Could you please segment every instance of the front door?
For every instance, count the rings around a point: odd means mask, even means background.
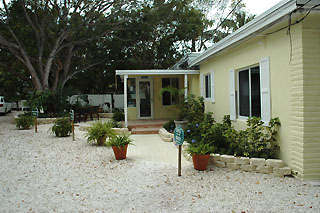
[[[144,119],[153,118],[153,83],[152,79],[139,79],[138,86],[138,92],[139,96],[138,103],[138,107],[139,117],[140,119]]]

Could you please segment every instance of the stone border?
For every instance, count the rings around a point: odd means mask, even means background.
[[[278,159],[251,158],[247,157],[236,157],[229,155],[211,154],[208,166],[214,166],[222,168],[227,168],[233,170],[240,170],[250,172],[256,172],[275,175],[281,177],[287,176],[292,174],[292,171],[290,167],[287,167],[283,161]],[[191,155],[183,151],[183,154],[188,161],[191,161],[192,159]],[[186,145],[183,150],[187,147]]]
[[[161,128],[160,130],[159,128],[159,135],[161,139],[165,142],[173,142],[173,136],[174,138],[173,134],[168,132],[165,128]]]

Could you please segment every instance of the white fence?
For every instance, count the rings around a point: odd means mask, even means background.
[[[69,103],[72,104],[76,104],[77,100],[81,105],[85,105],[88,104],[92,106],[99,106],[105,109],[107,104],[105,103],[109,103],[111,108],[112,104],[112,95],[110,94],[103,94],[99,95],[93,94],[83,94],[81,95],[74,95],[70,97],[69,98]],[[123,109],[124,107],[124,95],[122,94],[115,94],[114,96],[113,94],[114,104],[114,108],[118,108]],[[80,97],[83,97],[87,95],[89,103],[87,103]]]

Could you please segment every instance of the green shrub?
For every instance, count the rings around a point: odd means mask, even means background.
[[[25,115],[20,115],[19,117],[15,119],[15,124],[18,129],[30,129],[32,125],[33,126],[34,126],[35,118],[30,115],[23,114]]]
[[[124,114],[121,110],[116,108],[116,109],[113,110],[113,115],[112,119],[115,121],[119,122],[120,121],[124,121]]]
[[[212,146],[209,144],[199,142],[195,142],[195,143],[190,144],[186,150],[186,152],[193,156],[194,155],[204,155],[213,153],[215,150],[214,146]]]
[[[174,120],[171,120],[167,122],[163,125],[163,128],[167,130],[169,132],[170,132],[174,131],[175,127],[175,125]]]
[[[132,142],[132,140],[129,135],[119,135],[117,136],[116,136],[112,138],[107,142],[107,146],[109,147],[116,146],[120,149],[121,148],[126,146],[124,145],[135,145]]]
[[[206,143],[213,145],[212,135],[211,135],[209,130],[211,129],[214,124],[215,121],[213,117],[212,118],[213,113],[211,112],[207,112],[209,113],[205,113],[200,122],[195,119],[195,120],[188,123],[186,129],[185,136],[185,140],[190,144],[195,142]]]
[[[69,118],[60,118],[55,121],[53,127],[52,126],[51,131],[58,137],[66,137],[70,135],[72,131],[72,126],[70,121]]]
[[[49,90],[43,91],[37,91],[30,94],[27,99],[27,104],[32,110],[32,108],[36,108],[40,109],[42,107],[45,113],[48,114],[55,114],[64,112],[65,109],[69,110],[70,106],[68,102],[66,94],[64,94],[62,90],[58,89],[54,91]]]
[[[271,119],[268,126],[264,126],[264,124],[261,120],[261,118],[254,117],[250,117],[247,121],[248,129],[244,130],[237,131],[231,128],[224,133],[225,137],[228,142],[230,150],[236,155],[252,157],[269,158],[275,158],[279,147],[276,143],[276,139],[275,137],[277,133],[277,127],[281,125],[279,118],[275,118]]]
[[[189,121],[189,122],[193,122],[198,123],[202,121],[204,116],[205,116],[204,111],[204,101],[203,97],[196,97],[196,96],[192,94],[188,96],[186,100],[183,104],[183,112],[185,119]]]
[[[87,129],[87,133],[85,135],[86,139],[87,137],[88,142],[92,141],[96,141],[98,145],[104,145],[106,138],[112,138],[116,136],[115,130],[113,129],[113,125],[111,121],[104,123],[102,121],[98,121],[91,124],[91,126]],[[103,138],[103,140],[101,140],[99,139]]]

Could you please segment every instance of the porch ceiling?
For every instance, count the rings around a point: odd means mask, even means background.
[[[169,75],[186,74],[198,74],[200,73],[199,70],[174,70],[166,69],[160,70],[160,69],[158,70],[116,70],[116,75]]]

